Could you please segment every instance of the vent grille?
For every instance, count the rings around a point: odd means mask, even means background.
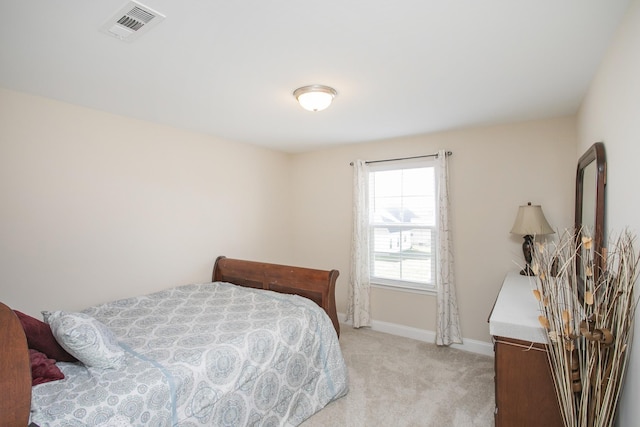
[[[163,20],[165,16],[135,1],[131,1],[124,6],[101,26],[100,31],[124,41],[131,42]]]
[[[126,15],[128,15],[146,24],[147,23],[151,21],[155,16],[155,15],[144,10],[136,6]]]

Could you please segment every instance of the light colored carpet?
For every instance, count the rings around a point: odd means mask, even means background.
[[[494,360],[490,357],[444,347],[374,331],[365,328],[355,329],[346,325],[341,328],[340,344],[349,370],[350,391],[346,396],[334,402],[304,422],[300,427],[331,427],[335,426],[356,427],[394,426],[445,427],[489,427],[494,425]]]

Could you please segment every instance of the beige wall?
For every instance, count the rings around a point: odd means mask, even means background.
[[[487,319],[504,274],[522,262],[521,237],[509,235],[518,205],[528,202],[541,203],[552,226],[562,228],[571,225],[576,145],[574,118],[564,118],[481,128],[347,146],[293,156],[18,93],[0,90],[0,192],[2,196],[0,261],[3,273],[0,289],[0,300],[33,314],[53,307],[70,309],[179,284],[209,279],[214,258],[218,254],[321,268],[341,270],[337,292],[338,310],[346,312],[351,224],[351,161],[357,158],[376,159],[432,153],[443,147],[454,152],[450,160],[457,289],[464,337],[489,342]],[[375,289],[372,296],[373,319],[433,331],[435,327],[435,302],[432,296]]]
[[[346,312],[352,208],[351,169],[350,162],[356,159],[372,160],[433,153],[442,148],[454,151],[450,161],[450,172],[453,214],[452,218],[458,297],[463,337],[490,342],[487,320],[506,271],[518,269],[516,263],[522,262],[521,237],[509,235],[519,205],[529,201],[541,205],[550,224],[555,228],[572,227],[576,154],[575,119],[571,117],[473,129],[340,147],[293,156],[292,172],[294,219],[293,236],[294,260],[296,264],[339,269],[341,274],[338,280],[337,301],[339,312]],[[435,331],[435,302],[433,296],[377,289],[372,290],[372,313],[374,320],[393,323],[431,331]]]
[[[40,310],[56,308],[77,309],[96,303],[184,283],[210,280],[214,259],[219,255],[285,263],[290,257],[289,156],[281,153],[113,115],[63,103],[0,89],[0,195],[3,203],[0,212],[0,300],[18,309],[37,315]]]
[[[581,155],[595,141],[604,141],[607,159],[606,214],[606,227],[609,233],[613,235],[627,228],[640,237],[640,199],[637,195],[637,188],[640,181],[638,162],[640,158],[640,1],[634,0],[593,82],[579,115],[579,144],[577,156]],[[635,341],[631,354],[631,362],[619,410],[618,426],[637,425],[640,414],[640,407],[637,403],[640,396],[640,348],[638,328],[635,328]],[[636,326],[639,320],[636,312]]]

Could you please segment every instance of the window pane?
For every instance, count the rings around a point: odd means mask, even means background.
[[[404,280],[421,283],[431,283],[431,264],[430,260],[426,259],[404,259],[402,266],[402,279]]]
[[[383,171],[375,172],[375,179],[376,197],[393,197],[402,195],[399,191],[402,187],[402,180],[403,170],[391,170],[389,171]]]
[[[402,282],[402,281],[425,285],[432,284],[435,262],[434,234],[436,222],[435,177],[434,166],[402,169],[373,171],[370,174],[370,192],[369,196],[371,232],[371,275],[376,278]]]
[[[414,195],[426,196],[433,195],[434,168],[415,168],[413,169],[407,169],[403,170],[403,196],[416,196]]]
[[[434,168],[430,167],[399,170],[372,172],[370,180],[370,205],[372,212],[371,221],[386,223],[414,223],[435,226]]]

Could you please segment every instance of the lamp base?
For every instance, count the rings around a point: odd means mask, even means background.
[[[524,258],[526,263],[525,268],[521,270],[520,274],[526,276],[535,276],[535,274],[531,268],[532,257],[533,245],[533,235],[526,235],[522,237],[524,240],[522,246]]]
[[[527,276],[535,276],[535,274],[531,268],[528,264],[520,271],[520,275]]]

